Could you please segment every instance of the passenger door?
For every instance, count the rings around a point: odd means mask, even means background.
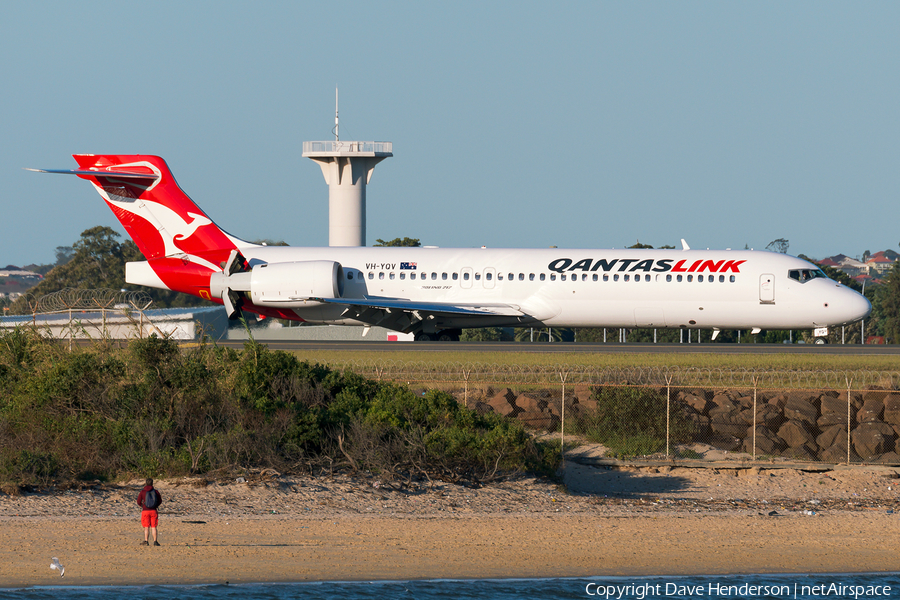
[[[774,275],[770,274],[763,274],[760,276],[759,293],[760,303],[765,304],[775,304],[774,279]]]

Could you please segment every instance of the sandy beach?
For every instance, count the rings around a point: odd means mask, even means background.
[[[229,583],[432,578],[534,577],[689,574],[900,571],[895,539],[900,523],[899,470],[881,467],[838,468],[822,472],[772,468],[597,467],[569,462],[563,474],[565,485],[526,477],[474,489],[441,482],[402,488],[372,476],[296,477],[267,472],[225,481],[186,479],[156,482],[165,501],[160,510],[160,547],[143,547],[136,497],[141,481],[54,493],[0,494],[0,587],[39,585],[114,585],[156,583]],[[53,555],[67,568],[64,580],[48,567]]]

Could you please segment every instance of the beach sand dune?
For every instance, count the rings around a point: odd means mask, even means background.
[[[0,495],[0,586],[61,585],[58,575],[46,567],[53,555],[66,565],[65,585],[111,585],[157,583],[234,583],[283,581],[748,573],[900,571],[894,540],[900,521],[896,470],[885,468],[854,468],[812,473],[796,469],[600,468],[568,462],[564,475],[565,488],[553,482],[524,478],[474,489],[440,482],[399,490],[375,477],[286,477],[271,473],[244,481],[164,480],[157,485],[166,501],[160,509],[160,547],[145,547],[134,500],[141,482],[48,494]]]

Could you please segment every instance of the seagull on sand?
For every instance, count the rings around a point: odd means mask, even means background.
[[[50,569],[59,570],[60,574],[60,578],[64,576],[65,570],[64,566],[60,564],[57,557],[53,557],[50,565]]]

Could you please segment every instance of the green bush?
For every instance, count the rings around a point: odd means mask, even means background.
[[[112,480],[127,475],[160,477],[220,470],[274,467],[279,469],[341,467],[376,470],[403,477],[439,477],[479,481],[518,469],[552,471],[559,456],[534,443],[518,422],[465,410],[451,395],[433,390],[420,397],[403,386],[369,380],[349,371],[335,371],[321,365],[298,361],[293,355],[250,342],[242,351],[206,346],[183,350],[171,340],[153,337],[131,341],[123,350],[106,343],[73,350],[24,329],[0,334],[0,474],[5,480],[33,485],[88,477]]]
[[[665,394],[651,388],[623,386],[598,386],[593,388],[591,397],[597,404],[596,409],[579,416],[577,431],[592,441],[604,444],[616,455],[635,456],[652,454],[665,448],[667,410]],[[672,406],[669,418],[669,435],[673,442],[682,442],[690,440],[692,430],[690,424],[681,411]]]

